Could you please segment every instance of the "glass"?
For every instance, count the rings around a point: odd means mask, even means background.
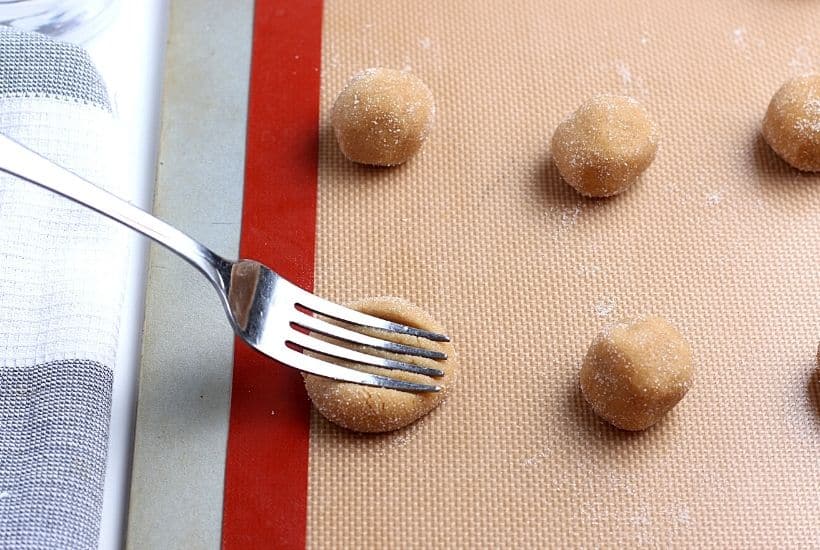
[[[110,22],[114,13],[115,0],[0,0],[0,24],[24,30],[36,31],[73,42],[85,42]]]

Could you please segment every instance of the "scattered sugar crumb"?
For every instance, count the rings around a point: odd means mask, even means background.
[[[649,93],[642,78],[635,76],[629,66],[622,60],[615,61],[615,70],[618,76],[620,77],[622,85],[622,91],[625,95],[647,97]]]
[[[689,525],[691,522],[691,518],[689,510],[687,506],[683,505],[676,511],[675,515],[675,519],[678,525]]]
[[[547,449],[541,449],[534,455],[521,461],[524,466],[531,466],[540,462],[549,456],[549,453]]]
[[[721,203],[723,199],[723,192],[712,192],[707,197],[707,203],[711,206],[715,206]]]
[[[582,209],[582,204],[579,203],[572,207],[550,207],[547,214],[556,214],[560,217],[557,218],[562,226],[570,226],[575,225]]]
[[[626,86],[632,83],[632,76],[630,68],[622,61],[617,61],[616,64],[616,71]]]
[[[274,414],[275,416],[275,412],[273,409],[271,412],[272,417]]]
[[[432,45],[432,40],[428,37],[424,37],[419,40],[419,45],[424,49],[430,49]]]
[[[414,440],[417,434],[417,429],[410,428],[401,431],[393,436],[390,440],[392,446],[399,447],[403,447],[407,446],[410,442]]]
[[[644,35],[642,35],[639,40],[641,45],[645,45],[649,43],[650,40],[648,36]]]
[[[545,215],[551,220],[554,225],[555,229],[553,236],[553,240],[558,240],[563,237],[566,233],[570,232],[577,223],[581,213],[585,205],[581,202],[573,206],[560,207],[556,206],[549,207]]]
[[[294,59],[297,60],[301,59],[300,58],[300,55],[294,55]]]
[[[736,47],[740,50],[748,50],[753,45],[758,48],[761,48],[765,46],[765,42],[761,39],[757,38],[752,39],[751,35],[745,27],[736,27],[731,34],[731,38]]]
[[[581,210],[581,205],[576,205],[571,211],[569,208],[563,209],[561,216],[561,221],[562,225],[575,225]]]
[[[583,276],[590,278],[594,278],[599,274],[601,270],[599,266],[595,265],[591,265],[581,264],[578,269],[578,273]]]
[[[746,29],[742,27],[737,27],[732,32],[732,39],[736,46],[740,48],[744,49],[748,47],[747,37],[747,33]]]
[[[602,317],[609,317],[613,313],[615,306],[614,302],[608,298],[604,298],[593,307],[597,316]]]
[[[650,526],[651,522],[648,511],[645,507],[643,507],[638,513],[631,515],[628,519],[631,524],[635,526]]]
[[[573,511],[576,521],[584,524],[593,525],[603,525],[609,522],[615,515],[605,508],[598,502],[588,502],[582,501],[577,508]]]
[[[810,71],[814,69],[814,63],[810,54],[808,46],[802,45],[796,48],[793,56],[788,63],[790,67],[794,68],[801,73]]]

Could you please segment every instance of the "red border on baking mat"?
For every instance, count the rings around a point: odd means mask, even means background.
[[[312,290],[314,270],[322,9],[321,0],[256,0],[252,51],[240,257],[259,260],[301,287]],[[307,481],[309,438],[309,404],[299,372],[277,364],[236,341],[226,463],[222,537],[223,548],[304,548],[306,539]]]

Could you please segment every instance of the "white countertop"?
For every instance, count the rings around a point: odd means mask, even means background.
[[[106,82],[123,135],[121,177],[125,180],[129,195],[124,198],[146,210],[152,207],[158,142],[162,68],[166,37],[168,0],[123,0],[119,5],[111,25],[85,44]],[[148,241],[134,233],[132,244],[124,314],[121,324],[118,358],[115,366],[108,462],[99,548],[122,548],[126,524],[136,400],[139,374]]]

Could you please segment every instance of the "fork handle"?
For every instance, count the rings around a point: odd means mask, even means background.
[[[225,290],[225,278],[221,272],[229,266],[229,262],[181,231],[137,207],[102,189],[4,135],[0,134],[0,171],[30,182],[70,199],[112,219],[148,237],[177,254],[197,268],[218,288]]]

